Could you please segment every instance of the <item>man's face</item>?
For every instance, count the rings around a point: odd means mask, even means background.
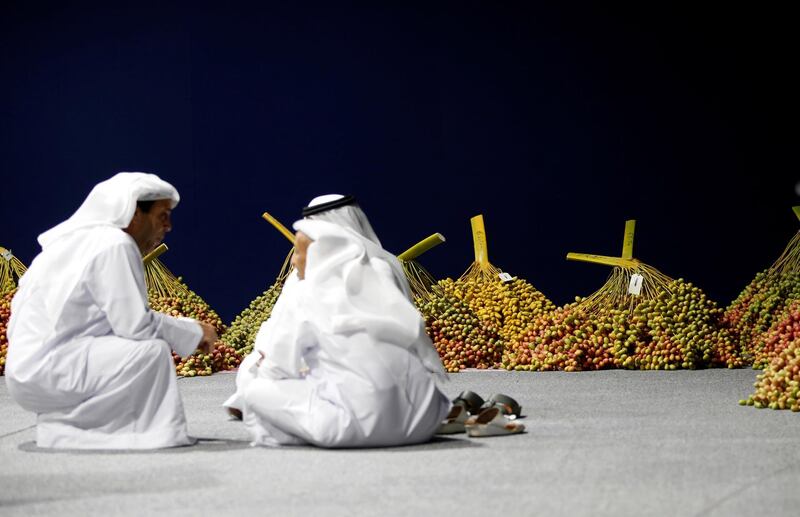
[[[167,232],[171,231],[171,201],[167,199],[155,201],[148,212],[142,212],[138,207],[126,231],[134,238],[142,254],[145,254],[151,251],[162,242]]]
[[[291,262],[297,271],[299,280],[304,280],[306,262],[306,256],[308,247],[313,241],[305,234],[298,231],[295,236],[295,247]]]

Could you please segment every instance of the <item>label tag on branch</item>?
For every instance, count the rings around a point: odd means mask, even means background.
[[[643,282],[643,276],[638,274],[633,274],[631,277],[628,289],[628,293],[636,296],[640,295]]]
[[[6,250],[2,253],[2,257],[7,261],[10,262],[14,256],[13,255],[11,251],[12,250]]]
[[[510,274],[503,272],[498,275],[501,281],[505,282],[509,282],[513,280],[513,278]]]

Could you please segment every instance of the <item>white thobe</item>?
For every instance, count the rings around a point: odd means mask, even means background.
[[[449,400],[439,389],[431,372],[412,351],[414,347],[406,347],[378,339],[362,329],[348,329],[349,322],[340,318],[338,328],[325,328],[302,316],[310,307],[309,296],[321,296],[304,290],[295,273],[288,280],[270,318],[260,328],[252,353],[245,358],[237,374],[237,391],[224,405],[242,410],[244,423],[253,437],[253,444],[266,446],[309,444],[324,447],[375,447],[421,443],[430,440],[451,406]],[[419,328],[409,330],[425,346],[432,346],[421,323]],[[391,274],[387,271],[384,280],[391,284]]]
[[[33,261],[12,302],[12,314],[8,329],[9,347],[6,374],[9,393],[22,407],[37,413],[37,444],[42,447],[73,448],[147,449],[189,444],[194,441],[188,435],[170,349],[185,357],[195,350],[202,336],[202,329],[194,319],[175,318],[151,310],[148,306],[142,261],[135,241],[125,231],[108,226],[94,226],[74,233],[53,243]]]

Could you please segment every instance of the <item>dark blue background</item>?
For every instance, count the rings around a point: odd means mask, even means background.
[[[559,304],[599,288],[609,271],[606,267],[564,261],[566,251],[619,254],[625,218],[638,219],[635,255],[671,276],[691,279],[722,303],[728,303],[757,272],[771,264],[799,226],[789,207],[798,203],[796,144],[795,57],[790,53],[789,13],[764,7],[537,6],[526,3],[475,2],[274,4],[80,4],[17,2],[0,7],[0,241],[28,264],[38,251],[36,235],[71,215],[94,184],[122,170],[154,172],[176,185],[183,196],[164,261],[228,321],[275,278],[289,244],[259,216],[266,209],[289,225],[313,196],[332,192],[356,194],[387,249],[398,252],[437,230],[449,240],[421,259],[436,277],[457,276],[473,261],[469,216],[484,213],[492,263],[531,282]]]

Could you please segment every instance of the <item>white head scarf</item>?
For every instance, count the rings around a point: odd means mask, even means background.
[[[331,209],[308,216],[308,219],[327,221],[349,229],[368,239],[380,247],[381,244],[366,216],[358,204],[354,203]],[[314,207],[344,198],[344,196],[337,194],[330,194],[316,197],[309,203],[308,208]]]
[[[110,226],[118,228],[126,228],[132,219],[136,209],[136,201],[149,201],[169,199],[173,208],[178,204],[180,197],[176,189],[170,184],[162,180],[157,175],[138,172],[122,172],[96,185],[78,209],[70,218],[38,236],[38,240],[43,248],[77,230],[95,226]]]
[[[425,331],[424,321],[410,299],[410,287],[397,258],[383,249],[380,244],[354,228],[367,229],[374,235],[364,213],[356,206],[349,205],[331,210],[339,212],[333,218],[347,223],[341,224],[322,219],[326,212],[295,222],[293,227],[307,235],[314,241],[308,248],[303,290],[310,295],[306,300],[316,307],[307,307],[308,313],[320,320],[314,325],[338,335],[364,331],[377,341],[405,348],[418,357],[429,371],[443,378],[445,374],[439,356]],[[342,208],[356,208],[344,212]]]

